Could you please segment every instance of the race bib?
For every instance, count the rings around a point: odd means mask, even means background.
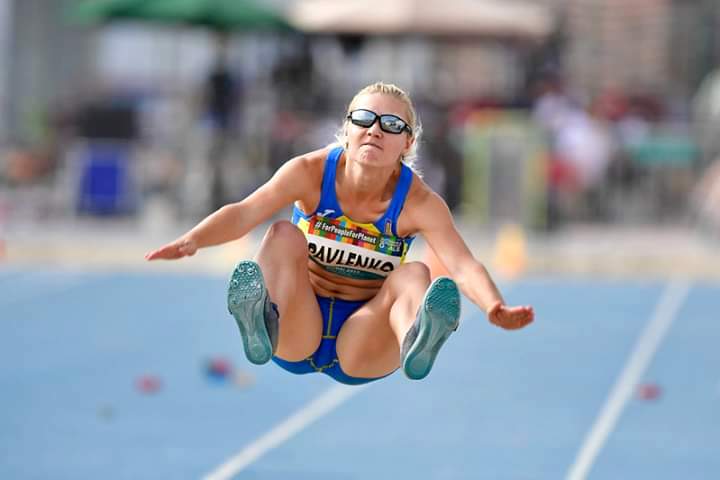
[[[296,225],[305,233],[308,243],[309,257],[329,271],[345,276],[361,279],[383,279],[403,262],[410,243],[395,236],[382,233],[373,224],[358,224],[344,216],[335,219],[319,216],[313,216],[308,220],[301,218]]]

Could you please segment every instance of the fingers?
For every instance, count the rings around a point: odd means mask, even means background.
[[[162,247],[162,248],[146,253],[144,258],[149,261],[160,259],[167,259],[178,258],[178,256],[171,250],[175,250],[168,247]]]
[[[516,330],[524,327],[533,322],[534,318],[534,312],[533,308],[528,306],[516,307],[507,307],[503,306],[495,311],[493,315],[490,317],[490,321],[494,324],[502,328],[510,330]]]
[[[512,326],[513,329],[517,329],[522,328],[526,326],[531,323],[534,319],[534,313],[531,307],[516,307],[513,312],[510,312],[510,317],[507,323]]]
[[[145,259],[149,261],[161,259],[165,259],[165,260],[181,258],[183,255],[177,245],[171,244],[148,253],[145,255]]]
[[[183,238],[166,245],[156,250],[146,253],[144,258],[149,261],[159,259],[169,260],[181,258],[187,256],[191,256],[195,254],[197,250],[197,245],[195,241]]]

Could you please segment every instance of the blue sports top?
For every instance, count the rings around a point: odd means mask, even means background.
[[[364,223],[356,222],[344,215],[337,199],[335,184],[338,161],[344,151],[342,147],[336,147],[329,152],[325,163],[319,204],[314,212],[307,216],[296,204],[293,209],[292,222],[303,231],[308,242],[309,258],[330,272],[355,279],[383,279],[403,262],[415,236],[401,237],[397,234],[397,220],[404,205],[413,177],[412,169],[403,164],[399,178],[388,209],[378,220],[372,223]]]

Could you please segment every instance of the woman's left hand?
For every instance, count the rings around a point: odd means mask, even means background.
[[[534,311],[531,306],[509,307],[499,302],[491,307],[487,313],[489,321],[495,325],[508,330],[514,330],[522,328],[531,323],[534,319]]]

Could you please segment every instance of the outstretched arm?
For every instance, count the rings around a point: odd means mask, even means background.
[[[483,264],[476,260],[458,232],[446,203],[435,192],[425,192],[423,198],[413,210],[416,224],[429,245],[455,281],[464,295],[486,312],[490,322],[505,329],[518,329],[524,327],[534,320],[534,312],[531,306],[510,307],[506,305],[502,296]]]
[[[222,244],[242,237],[255,227],[271,218],[277,211],[302,197],[304,193],[312,188],[312,168],[307,157],[298,157],[289,161],[280,168],[271,179],[242,201],[224,206],[207,217],[189,231],[177,239],[145,255],[145,260],[176,259],[194,255],[199,248]]]

